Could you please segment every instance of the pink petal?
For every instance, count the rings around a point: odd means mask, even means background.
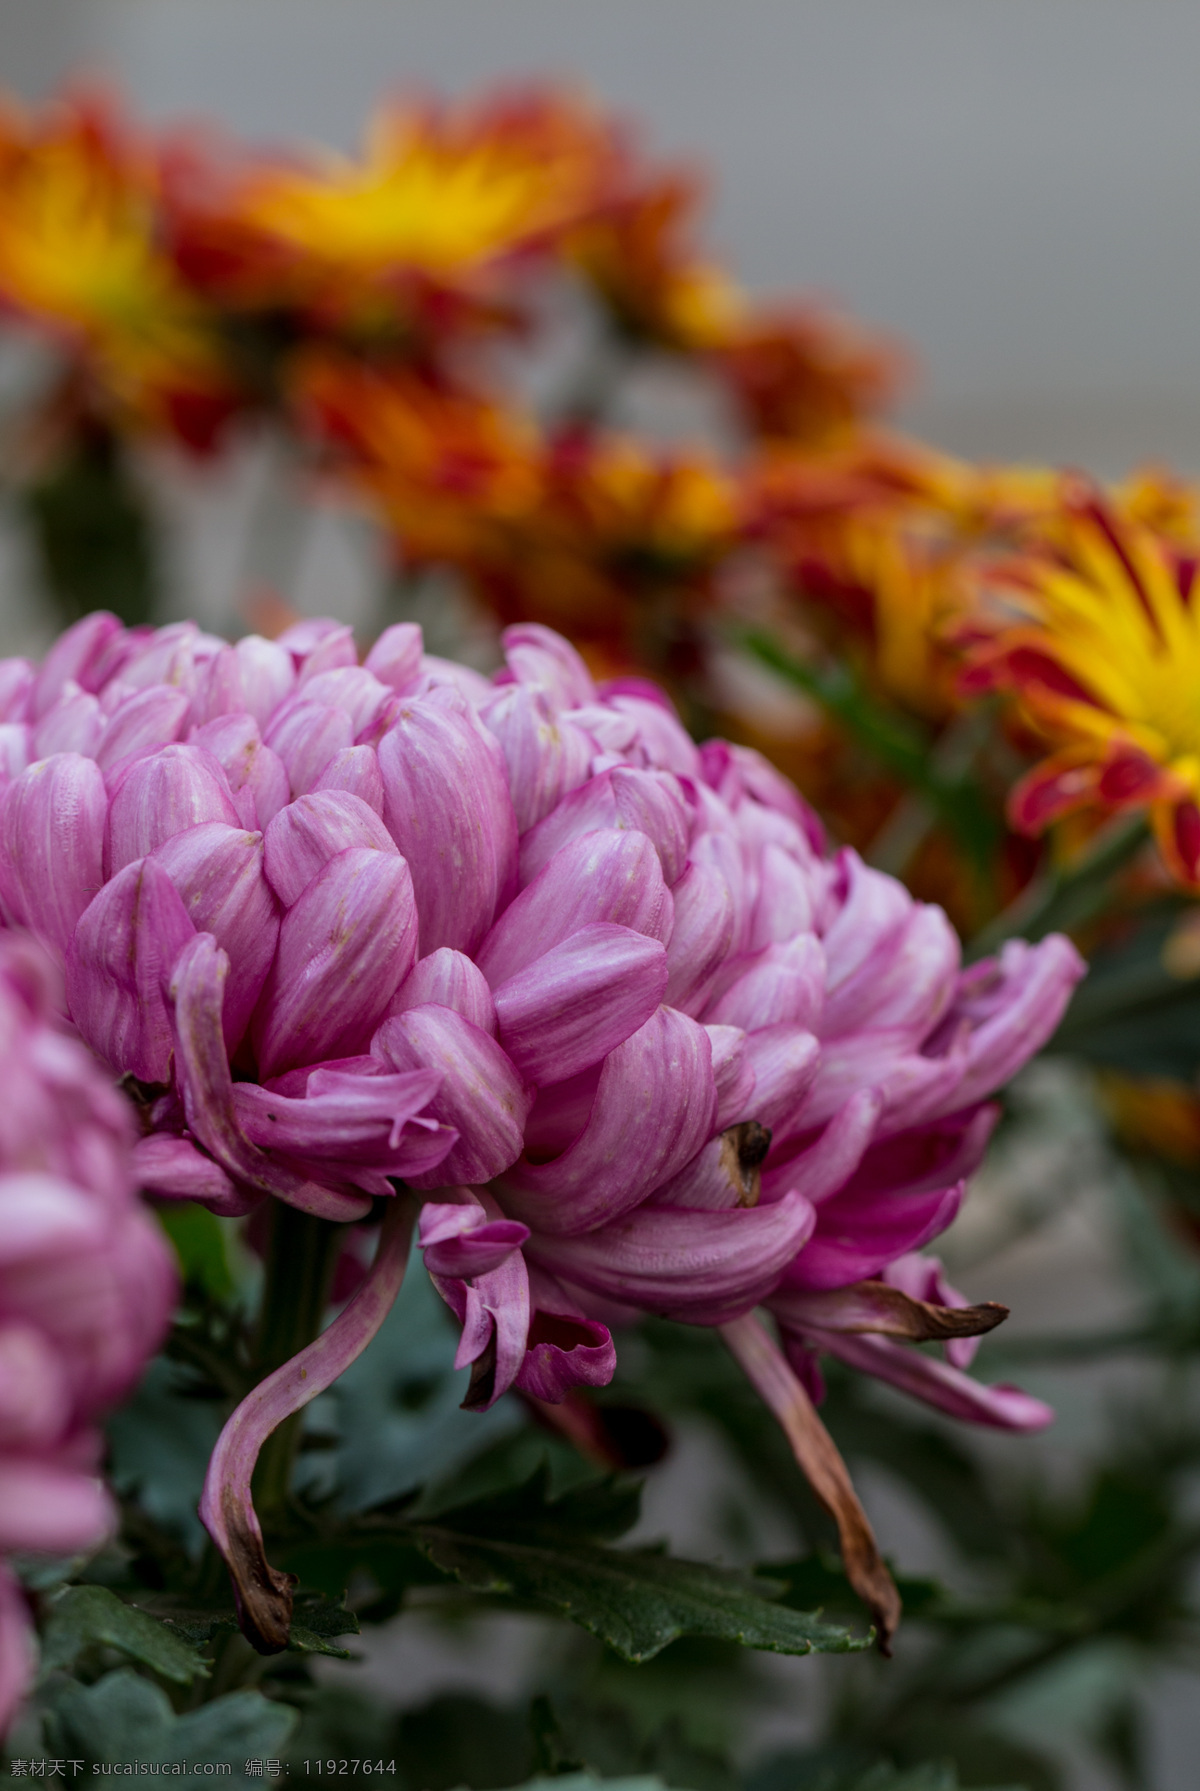
[[[231,975],[226,991],[224,1027],[227,1046],[232,1055],[244,1035],[275,956],[281,926],[277,905],[264,875],[263,835],[230,828],[220,823],[207,823],[175,835],[156,850],[152,858],[166,870],[196,931],[211,933],[230,959]]]
[[[136,692],[123,701],[109,718],[95,750],[96,761],[106,774],[124,759],[144,756],[180,739],[190,706],[188,694],[173,686],[153,686]]]
[[[454,1131],[438,1125],[427,1112],[441,1081],[436,1071],[427,1070],[389,1075],[370,1075],[320,1068],[310,1073],[303,1098],[290,1097],[248,1082],[234,1085],[233,1105],[242,1132],[253,1144],[309,1163],[315,1175],[328,1172],[328,1164],[337,1164],[352,1181],[354,1165],[372,1166],[385,1175],[405,1177],[430,1170],[442,1162],[455,1142]]]
[[[430,1204],[422,1208],[419,1221],[418,1240],[428,1271],[439,1276],[469,1279],[500,1267],[530,1236],[528,1228],[517,1221],[493,1218],[480,1206],[473,1204]]]
[[[256,1205],[261,1196],[247,1196],[238,1189],[221,1165],[184,1138],[159,1133],[139,1140],[133,1150],[133,1169],[137,1185],[146,1193],[163,1199],[200,1201],[216,1213],[226,1216],[242,1216]]]
[[[711,1134],[716,1105],[710,1042],[702,1027],[674,1010],[660,1008],[640,1029],[613,1050],[604,1061],[593,1106],[582,1133],[558,1158],[541,1164],[523,1160],[505,1178],[504,1208],[529,1223],[536,1232],[574,1234],[614,1219],[639,1204],[653,1188],[674,1176],[698,1151]]]
[[[290,1630],[293,1578],[275,1572],[266,1560],[260,1527],[252,1503],[251,1480],[261,1446],[279,1423],[326,1390],[374,1338],[391,1308],[404,1278],[415,1207],[402,1196],[389,1206],[374,1261],[355,1296],[319,1337],[256,1387],[237,1408],[225,1426],[211,1456],[199,1508],[201,1519],[231,1571],[241,1624],[262,1653],[285,1648]]]
[[[261,1076],[272,1077],[296,1065],[351,1054],[365,1047],[415,958],[416,916],[409,870],[403,859],[374,849],[355,848],[338,853],[318,872],[283,918],[276,960],[251,1027]]]
[[[172,836],[200,823],[217,821],[238,828],[240,820],[221,767],[207,749],[193,745],[170,745],[148,758],[139,759],[122,772],[109,808],[107,858],[110,876],[147,855]]]
[[[608,1326],[570,1310],[570,1302],[562,1297],[563,1310],[538,1304],[534,1306],[527,1333],[525,1354],[514,1383],[522,1392],[557,1405],[576,1386],[607,1386],[616,1371],[616,1350]],[[536,1285],[553,1286],[552,1278],[542,1273],[530,1279]]]
[[[532,1259],[553,1273],[605,1297],[691,1323],[718,1324],[752,1309],[766,1296],[813,1229],[814,1211],[798,1194],[772,1205],[724,1212],[694,1212],[643,1207],[598,1230],[570,1238],[537,1233],[526,1248]]]
[[[98,674],[111,656],[111,648],[120,642],[125,632],[117,618],[106,612],[96,612],[86,616],[65,631],[47,653],[33,684],[31,707],[33,717],[41,718],[58,699],[65,684],[72,680],[84,690],[94,692],[100,688]]]
[[[569,842],[505,911],[474,956],[493,989],[586,925],[601,921],[625,926],[665,944],[670,939],[673,922],[673,904],[651,841],[643,834],[603,830]]]
[[[797,934],[811,932],[815,926],[817,905],[812,881],[795,859],[777,845],[769,844],[762,851],[759,869],[759,887],[747,940],[747,949],[756,951],[767,945],[788,940]]]
[[[509,672],[520,684],[545,688],[558,707],[569,708],[595,701],[596,687],[581,655],[560,635],[538,623],[520,623],[504,630],[502,640]]]
[[[406,694],[412,690],[420,676],[423,641],[420,627],[412,623],[398,623],[385,629],[367,655],[364,664],[380,681],[399,694]]]
[[[722,1131],[737,1118],[749,1112],[756,1079],[755,1071],[747,1056],[745,1031],[733,1027],[706,1025],[712,1052],[713,1072],[718,1104],[714,1130]]]
[[[815,1140],[799,1148],[793,1143],[790,1154],[774,1149],[763,1182],[765,1198],[770,1199],[793,1187],[817,1205],[847,1183],[860,1164],[874,1134],[884,1101],[878,1090],[867,1088],[854,1093],[826,1124]]]
[[[20,657],[0,658],[0,724],[26,721],[29,715],[36,675],[36,668],[31,660]]]
[[[714,978],[733,948],[736,918],[732,893],[725,879],[705,863],[691,862],[672,890],[675,918],[667,956],[669,977],[665,999],[669,1005],[696,1016],[702,1011]]]
[[[294,690],[296,678],[292,656],[282,644],[254,635],[242,637],[233,647],[239,664],[243,697],[242,707],[252,715],[261,729],[277,708]]]
[[[101,773],[93,761],[75,754],[64,754],[40,761],[21,773],[5,791],[0,826],[0,895],[16,923],[28,926],[61,957],[69,946],[77,921],[101,888],[103,841],[108,802]]]
[[[0,1552],[31,1551],[40,1553],[69,1554],[94,1550],[114,1531],[117,1515],[102,1481],[84,1473],[35,1460],[0,1456]]]
[[[346,791],[328,790],[302,795],[282,809],[264,831],[265,875],[285,908],[292,907],[320,870],[339,853],[351,848],[373,849],[397,858],[397,847],[378,815],[360,798]]]
[[[369,745],[355,745],[338,752],[325,768],[314,787],[315,791],[333,790],[349,792],[359,798],[377,815],[382,815],[384,799],[382,776],[375,750]]]
[[[420,949],[422,957],[444,945],[472,953],[492,922],[498,902],[511,880],[516,848],[516,826],[500,748],[459,698],[450,694],[447,701],[406,699],[378,749],[385,794],[384,820],[411,868],[420,922]]]
[[[59,701],[32,730],[30,759],[35,760],[45,758],[57,753],[76,752],[92,758],[105,727],[105,719],[97,698],[71,685]]]
[[[286,768],[293,797],[311,791],[334,757],[353,743],[353,728],[349,716],[334,707],[297,698],[284,705],[271,720],[264,735],[266,745],[280,757]]]
[[[385,1020],[372,1043],[372,1049],[399,1070],[432,1069],[441,1072],[441,1086],[428,1105],[430,1114],[459,1132],[459,1139],[437,1170],[410,1178],[412,1185],[421,1189],[487,1183],[514,1162],[522,1149],[524,1123],[533,1097],[496,1041],[449,1009],[431,1005],[413,1009]]]
[[[1035,946],[1018,939],[1006,942],[998,959],[979,962],[964,973],[959,991],[944,1025],[949,1029],[962,1019],[968,1023],[966,1072],[954,1093],[954,1106],[970,1105],[1000,1087],[1052,1037],[1076,985],[1087,969],[1074,946],[1062,935],[1050,935]]]
[[[311,1181],[287,1164],[258,1150],[243,1133],[234,1110],[234,1089],[220,1024],[228,960],[209,934],[201,934],[181,953],[170,988],[176,1034],[177,1081],[190,1131],[239,1184],[259,1193],[273,1194],[304,1211],[338,1221],[362,1218],[369,1209],[369,1202],[353,1193]]]
[[[491,991],[482,973],[471,959],[459,952],[444,947],[417,961],[400,987],[391,1005],[392,1014],[400,1014],[418,1006],[435,1005],[452,1009],[477,1028],[493,1037],[497,1035],[498,1019]]]
[[[166,870],[149,857],[126,866],[93,900],[79,920],[66,960],[66,989],[70,1016],[84,1038],[117,1075],[130,1074],[149,1084],[167,1084],[171,1078],[172,1026],[164,991],[178,956],[196,932]]]
[[[290,800],[291,794],[286,770],[278,756],[263,744],[254,717],[247,713],[236,713],[219,718],[198,729],[193,736],[193,744],[205,746],[214,754],[224,771],[243,825],[252,830],[264,829],[277,812]]]
[[[716,983],[716,992],[703,1011],[706,1022],[736,1026],[751,1031],[786,1023],[812,1032],[821,1020],[825,980],[825,958],[820,942],[810,932],[784,942],[768,945],[752,955],[733,959],[723,967]]]
[[[565,1081],[599,1060],[644,1024],[659,1005],[667,984],[666,955],[660,943],[626,927],[597,922],[578,931],[494,990],[500,1040],[519,1072],[530,1083]]]
[[[587,781],[593,748],[587,738],[577,727],[556,715],[542,693],[517,684],[505,687],[489,705],[484,719],[489,731],[497,738],[504,754],[518,829],[523,834],[550,813],[565,794]]]
[[[817,1227],[809,1243],[788,1272],[788,1285],[816,1288],[839,1287],[877,1275],[887,1263],[911,1250],[919,1249],[944,1230],[956,1216],[966,1189],[964,1182],[907,1195],[890,1192],[853,1194],[845,1191],[830,1197],[817,1210]]]
[[[854,1336],[813,1331],[809,1335],[819,1349],[920,1399],[955,1418],[1017,1432],[1037,1432],[1047,1427],[1055,1417],[1051,1407],[1007,1383],[991,1386],[981,1383],[942,1361],[882,1337]]]
[[[520,850],[520,885],[527,886],[566,843],[599,828],[641,832],[651,839],[660,858],[665,880],[670,886],[681,874],[685,865],[690,827],[688,811],[677,781],[671,774],[618,767],[592,779],[563,798],[555,809],[522,839]]]
[[[371,725],[391,693],[368,668],[354,664],[325,671],[302,680],[305,700],[325,703],[348,714],[354,735],[358,735]]]

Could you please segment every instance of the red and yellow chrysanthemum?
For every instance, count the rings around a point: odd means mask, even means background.
[[[204,445],[238,400],[202,310],[183,285],[159,241],[155,159],[120,122],[111,106],[95,97],[80,95],[57,104],[36,121],[10,109],[0,121],[0,305],[64,347],[101,412],[114,420],[161,427],[195,445]]]
[[[1194,586],[1198,547],[1186,540],[1187,505],[1171,505],[1172,535],[1137,520],[1136,509],[1160,517],[1159,504],[1134,487],[1122,498],[1110,498],[1072,477],[1061,483],[1057,510],[1021,553],[983,575],[978,637],[970,651],[963,688],[974,693],[996,688],[1014,694],[1022,722],[1052,751],[1014,787],[1009,818],[1020,831],[1038,834],[1060,817],[1081,811],[1148,810],[1164,859],[1174,875],[1187,886],[1200,888],[1200,622]]]
[[[458,106],[425,104],[387,106],[375,117],[360,158],[315,151],[306,159],[264,158],[222,171],[213,155],[179,161],[170,194],[176,255],[189,278],[235,307],[296,314],[308,328],[347,330],[360,339],[402,339],[416,328],[445,329],[464,310],[487,316],[510,297],[498,274],[552,247],[599,203],[616,150],[611,128],[579,101],[552,90],[530,90]]]

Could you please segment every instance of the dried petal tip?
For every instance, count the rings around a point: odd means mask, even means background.
[[[724,1341],[784,1430],[797,1462],[821,1503],[837,1523],[845,1572],[856,1593],[868,1607],[876,1629],[879,1651],[888,1657],[901,1614],[901,1600],[839,1452],[817,1414],[810,1398],[781,1352],[756,1317],[750,1314],[719,1327]]]

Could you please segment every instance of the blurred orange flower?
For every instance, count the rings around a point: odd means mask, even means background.
[[[460,105],[392,104],[376,114],[359,159],[314,150],[306,157],[221,158],[207,145],[175,153],[169,191],[175,253],[188,278],[236,307],[301,314],[310,328],[347,332],[359,340],[404,345],[407,337],[439,331],[468,314],[477,320],[507,316],[512,294],[496,275],[548,250],[600,202],[616,151],[611,126],[578,100],[551,90],[531,89]]]
[[[179,279],[158,238],[156,169],[153,155],[127,129],[107,100],[81,93],[57,103],[36,120],[10,107],[0,118],[0,304],[59,342],[103,410],[113,410],[128,423],[161,428],[195,446],[206,446],[238,400],[211,335],[207,316]]]

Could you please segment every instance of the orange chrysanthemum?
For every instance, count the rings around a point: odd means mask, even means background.
[[[1148,810],[1166,863],[1181,883],[1200,888],[1200,623],[1193,592],[1197,550],[1135,519],[1131,502],[1108,498],[1073,477],[1061,483],[1057,512],[1020,555],[992,568],[983,576],[978,638],[970,653],[963,686],[968,692],[1002,688],[1016,695],[1021,720],[1054,750],[1016,786],[1009,801],[1011,822],[1031,835],[1076,811]]]
[[[123,128],[109,104],[83,95],[58,103],[36,122],[10,109],[0,122],[0,304],[64,346],[85,378],[101,411],[140,425],[161,426],[195,445],[205,445],[237,400],[201,310],[184,287],[158,241],[155,170],[152,156]]]
[[[315,151],[305,160],[264,159],[220,172],[213,156],[178,160],[171,195],[176,254],[188,277],[236,306],[300,314],[310,327],[349,329],[359,337],[402,339],[417,327],[444,328],[463,307],[492,315],[510,296],[496,279],[499,271],[550,247],[598,204],[616,148],[609,127],[582,104],[560,93],[533,90],[460,106],[392,105],[376,115],[360,159]]]
[[[502,543],[535,506],[540,488],[539,439],[532,424],[518,413],[472,395],[439,389],[413,376],[382,376],[345,362],[313,358],[297,376],[295,390],[299,410],[318,439],[341,454],[351,485],[376,504],[405,564],[441,562],[468,567],[494,559],[503,549]]]

